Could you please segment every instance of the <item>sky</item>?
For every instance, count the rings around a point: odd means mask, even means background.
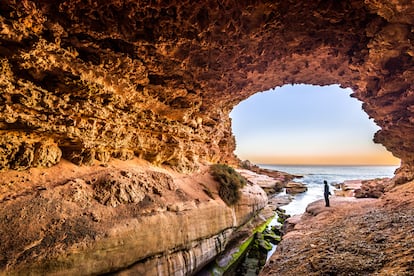
[[[362,109],[362,103],[356,99],[350,97],[352,89],[343,89],[336,85],[326,86],[296,85],[287,85],[271,90],[258,93],[245,100],[235,107],[231,113],[233,134],[236,138],[236,155],[243,160],[249,160],[257,164],[302,165],[399,165],[400,160],[396,158],[381,145],[373,142],[373,135],[379,128]]]

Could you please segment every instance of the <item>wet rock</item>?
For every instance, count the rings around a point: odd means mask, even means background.
[[[281,236],[280,236],[273,232],[269,231],[265,231],[264,233],[263,231],[263,238],[267,241],[275,245],[279,243],[281,240]]]
[[[261,250],[263,252],[267,252],[271,250],[272,248],[272,247],[271,243],[263,239],[259,239],[258,242],[258,246],[259,250]]]
[[[292,201],[292,196],[290,195],[277,195],[269,198],[269,199],[268,205],[274,210],[276,210],[280,207],[284,205],[286,205]]]
[[[286,190],[286,193],[289,194],[295,194],[302,193],[306,191],[307,191],[307,186],[301,183],[295,182],[290,182],[285,186]]]
[[[278,217],[277,220],[279,223],[284,224],[285,220],[289,218],[291,216],[288,214],[286,214],[286,211],[282,209],[278,208],[276,211]]]
[[[282,230],[282,226],[280,225],[274,225],[271,227],[271,231],[275,233],[278,236],[282,236],[283,234]]]

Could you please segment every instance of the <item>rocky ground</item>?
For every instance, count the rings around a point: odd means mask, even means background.
[[[245,178],[249,181],[257,184],[270,196],[271,196],[282,191],[283,189],[295,176],[288,173],[258,168],[252,167],[248,169],[238,169],[237,171]]]
[[[240,235],[237,230],[248,222],[253,229],[258,226],[250,222],[267,204],[267,196],[259,186],[252,182],[242,187],[240,200],[235,206],[227,206],[218,195],[218,185],[211,175],[207,166],[192,174],[182,174],[168,168],[156,167],[145,161],[136,159],[127,161],[114,160],[106,164],[96,162],[91,166],[77,166],[64,160],[56,166],[45,169],[35,168],[25,171],[9,171],[0,173],[0,275],[28,274],[45,275],[95,275],[118,271],[122,275],[153,275],[163,271],[171,275],[192,274],[225,249],[227,244]],[[243,234],[249,235],[249,227],[245,227]]]
[[[414,181],[394,188],[378,199],[369,198],[359,199],[351,197],[332,197],[330,208],[324,207],[323,201],[317,201],[309,205],[305,214],[290,219],[290,231],[284,237],[277,250],[260,275],[414,275]]]

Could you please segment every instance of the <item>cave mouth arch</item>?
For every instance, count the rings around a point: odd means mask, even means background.
[[[337,85],[321,86],[301,84],[280,86],[270,90],[257,93],[235,106],[230,114],[232,121],[232,130],[236,140],[236,148],[235,153],[241,160],[249,160],[258,164],[297,165],[390,165],[394,166],[399,165],[399,159],[396,158],[381,145],[373,142],[374,135],[380,128],[375,123],[362,109],[362,103],[349,95],[354,92],[348,88],[344,89]]]
[[[80,165],[89,165],[97,160],[104,163],[111,158],[128,159],[139,157],[157,165],[166,164],[184,171],[191,171],[203,164],[222,162],[238,164],[233,153],[235,146],[228,115],[235,104],[260,91],[291,83],[326,85],[338,83],[353,90],[355,97],[363,102],[363,109],[381,128],[373,138],[402,160],[399,172],[403,182],[414,179],[414,61],[412,5],[401,5],[402,1],[300,1],[294,4],[284,1],[209,1],[205,3],[178,1],[139,3],[135,1],[106,1],[104,5],[95,5],[86,1],[75,4],[70,1],[30,1],[1,1],[1,16],[6,30],[0,51],[1,86],[5,88],[0,98],[2,105],[0,124],[0,170],[14,169],[23,170],[33,167],[47,167],[58,163],[61,157]]]

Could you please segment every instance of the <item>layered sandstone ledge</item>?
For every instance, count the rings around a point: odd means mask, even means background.
[[[241,235],[235,230],[253,219],[267,204],[267,194],[258,186],[251,182],[243,188],[240,203],[230,208],[218,197],[217,184],[205,168],[200,173],[185,175],[150,165],[145,162],[136,160],[127,162],[114,162],[107,166],[78,167],[65,161],[50,169],[34,169],[21,173],[11,172],[2,174],[0,184],[0,275],[26,274],[47,275],[91,275],[115,272],[124,275],[155,275],[162,273],[170,275],[189,275],[201,268],[225,249],[227,244]],[[244,230],[245,235],[258,225],[252,224]],[[44,177],[53,181],[43,181]],[[206,194],[205,188],[211,192]]]
[[[283,238],[276,251],[260,275],[376,275],[414,275],[414,181],[393,189],[378,199],[359,199],[351,197],[332,197],[330,209],[325,207],[323,200],[314,202],[307,207],[306,213],[300,216],[293,217],[287,221],[290,230]]]

